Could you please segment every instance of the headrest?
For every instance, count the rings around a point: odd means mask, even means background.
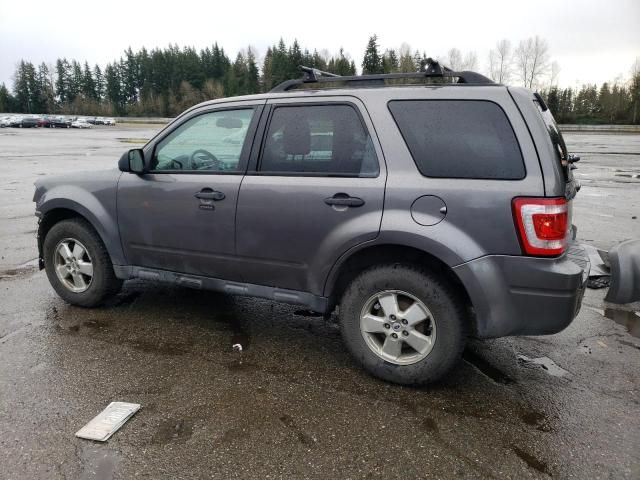
[[[311,149],[311,134],[309,125],[306,119],[302,118],[297,121],[287,123],[283,131],[283,146],[286,155],[307,155]]]

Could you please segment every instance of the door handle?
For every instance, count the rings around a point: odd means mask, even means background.
[[[333,197],[329,197],[324,199],[324,201],[327,205],[334,206],[359,207],[363,205],[366,202],[362,199],[357,197],[351,197],[350,195],[343,193],[336,193]]]
[[[206,188],[195,194],[194,197],[203,200],[208,200],[219,201],[224,199],[226,195],[222,192],[218,191],[211,190],[213,189]]]

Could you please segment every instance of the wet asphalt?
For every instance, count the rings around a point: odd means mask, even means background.
[[[458,367],[441,383],[422,389],[395,386],[374,379],[355,366],[342,346],[335,318],[326,320],[292,306],[266,301],[129,281],[120,294],[101,309],[83,309],[67,305],[54,294],[44,273],[37,270],[32,182],[41,175],[114,167],[121,153],[152,135],[154,128],[117,126],[88,130],[0,129],[0,395],[0,478],[128,479],[136,478],[640,478],[640,305],[615,306],[604,303],[605,290],[588,290],[580,314],[566,330],[554,336],[471,340]],[[568,134],[569,148],[583,157],[576,172],[584,186],[575,203],[574,217],[579,239],[606,250],[618,241],[640,235],[640,164],[640,135]],[[141,403],[143,408],[105,444],[78,439],[73,434],[113,400]],[[242,353],[231,348],[240,342]]]

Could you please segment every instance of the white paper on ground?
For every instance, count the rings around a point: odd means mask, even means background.
[[[132,416],[141,408],[140,404],[129,403],[125,402],[112,402],[101,412],[77,432],[75,435],[80,438],[104,442],[123,425]]]

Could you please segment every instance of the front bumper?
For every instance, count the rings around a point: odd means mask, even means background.
[[[465,263],[453,269],[466,288],[475,312],[475,334],[481,338],[502,337],[512,335],[540,335],[557,333],[567,327],[579,312],[590,267],[588,256],[582,247],[576,243],[572,243],[564,255],[557,258],[543,258],[520,256],[490,255]]]

